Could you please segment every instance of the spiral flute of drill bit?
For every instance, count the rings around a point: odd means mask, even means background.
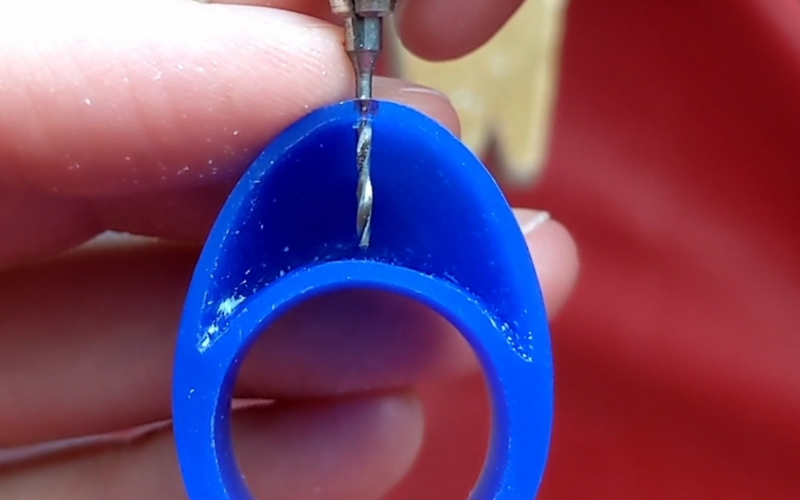
[[[373,199],[372,185],[370,172],[371,162],[372,138],[372,125],[368,118],[364,118],[359,125],[357,148],[357,162],[359,174],[357,192],[358,203],[357,218],[357,230],[360,236],[360,246],[365,249],[369,244],[371,233],[371,222]]]

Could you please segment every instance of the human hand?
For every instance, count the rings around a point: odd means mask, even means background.
[[[313,16],[327,17],[327,0],[273,1],[270,8],[196,4],[187,0],[93,1],[33,0],[0,6],[0,128],[0,410],[0,447],[14,447],[122,431],[169,420],[172,356],[182,301],[201,242],[233,183],[269,139],[310,110],[350,96],[353,76],[337,29]],[[321,298],[292,313],[257,345],[240,378],[240,396],[259,399],[278,398],[279,404],[241,409],[234,418],[237,450],[257,498],[292,499],[323,493],[327,499],[377,499],[408,471],[423,438],[423,417],[413,387],[478,373],[477,364],[460,336],[433,314],[412,303],[392,297],[361,296],[357,309],[350,293]],[[0,466],[0,499],[43,497],[65,499],[184,498],[169,426],[155,426],[144,432],[117,434],[113,440]],[[414,1],[401,8],[403,32],[414,50],[434,58],[453,55],[475,48],[511,12],[514,2],[477,2],[451,10],[447,39],[436,30],[434,13],[448,2]],[[518,213],[539,271],[549,312],[556,312],[569,293],[577,268],[574,245],[563,227],[536,212],[522,211]],[[447,100],[436,92],[380,78],[376,94],[417,107],[457,132],[458,121]],[[158,241],[117,241],[66,252],[108,230],[158,237]]]

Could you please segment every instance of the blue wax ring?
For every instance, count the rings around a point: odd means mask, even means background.
[[[355,226],[357,177],[355,147],[358,106],[352,100],[315,111],[289,128],[265,149],[238,183],[221,212],[203,250],[187,296],[177,348],[173,393],[174,432],[185,486],[191,500],[252,500],[237,465],[231,441],[230,406],[233,385],[246,353],[259,334],[290,308],[319,294],[354,288],[382,290],[410,297],[431,308],[451,322],[471,344],[482,363],[492,399],[493,432],[485,466],[471,500],[533,499],[538,491],[549,450],[553,411],[553,370],[547,317],[535,270],[521,231],[503,194],[485,167],[458,139],[441,126],[413,109],[389,102],[378,102],[372,117],[374,128],[372,175],[375,197],[370,248],[359,249]]]

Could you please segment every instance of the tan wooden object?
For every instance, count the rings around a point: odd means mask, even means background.
[[[419,59],[404,49],[393,35],[392,46],[396,52],[395,64],[400,77],[442,91],[451,99],[461,118],[463,140],[476,154],[485,155],[494,144],[501,175],[511,182],[528,183],[535,179],[546,159],[556,90],[567,0],[527,0],[514,16],[498,34],[479,50],[461,59],[438,63],[433,63]]]

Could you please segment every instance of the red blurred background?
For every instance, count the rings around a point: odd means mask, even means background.
[[[551,160],[542,182],[529,192],[508,192],[515,205],[547,209],[570,228],[579,244],[583,268],[575,296],[553,325],[557,406],[552,454],[539,500],[718,499],[800,499],[800,2],[793,0],[572,0],[568,18]],[[479,379],[424,389],[430,415],[427,444],[413,474],[391,497],[465,500],[482,466],[489,421]]]

